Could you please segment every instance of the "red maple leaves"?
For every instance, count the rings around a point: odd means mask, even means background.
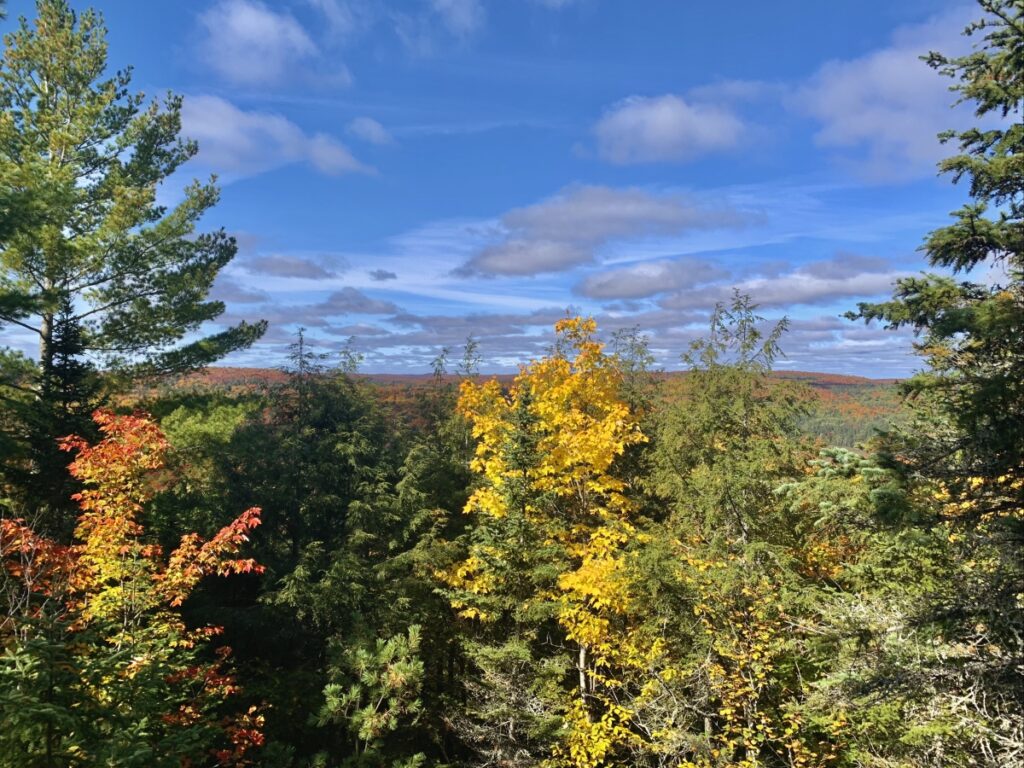
[[[260,508],[249,508],[206,541],[196,533],[184,534],[178,547],[165,558],[160,546],[145,539],[145,530],[141,520],[146,503],[173,481],[164,459],[170,446],[157,424],[144,414],[122,415],[99,409],[93,417],[103,437],[95,445],[76,435],[61,439],[61,449],[77,453],[68,470],[86,486],[75,498],[81,508],[72,545],[62,545],[36,533],[23,519],[0,519],[0,566],[17,589],[8,589],[7,614],[0,617],[0,638],[26,633],[46,606],[61,605],[55,616],[74,634],[92,628],[104,647],[135,647],[146,637],[157,637],[181,649],[194,648],[220,634],[220,627],[188,628],[177,610],[205,576],[263,572],[263,567],[251,558],[235,557],[260,523]],[[223,647],[214,650],[215,661],[199,664],[186,662],[163,678],[170,688],[190,682],[201,692],[203,706],[198,700],[168,701],[170,708],[160,719],[170,727],[188,727],[201,718],[212,701],[221,701],[239,692],[232,675],[224,670],[231,649]],[[218,765],[244,765],[243,752],[262,743],[262,717],[256,708],[245,713],[219,720],[230,748],[216,751]],[[138,652],[130,663],[138,666],[157,654]],[[134,668],[122,674],[136,675]]]

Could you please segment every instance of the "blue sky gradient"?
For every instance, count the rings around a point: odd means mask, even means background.
[[[508,370],[545,350],[553,322],[568,311],[594,315],[605,332],[639,324],[665,368],[675,368],[688,343],[705,330],[710,309],[736,286],[759,302],[766,318],[790,317],[781,368],[902,377],[917,367],[909,336],[841,319],[857,302],[887,296],[894,278],[926,268],[918,246],[965,199],[966,191],[935,175],[935,162],[945,154],[934,134],[974,123],[968,107],[952,108],[949,84],[917,58],[931,49],[955,54],[971,44],[959,34],[977,7],[938,0],[719,3],[671,0],[108,0],[98,4],[109,28],[111,66],[134,65],[134,85],[148,94],[182,93],[185,132],[200,142],[200,153],[160,194],[172,204],[189,178],[218,174],[224,195],[205,223],[237,235],[240,255],[220,276],[214,294],[228,304],[224,321],[265,318],[272,326],[259,345],[224,362],[236,365],[278,365],[299,324],[325,352],[351,341],[369,371],[424,372],[443,345],[457,350],[470,333],[479,340],[486,370]],[[33,11],[31,2],[11,0],[6,28]],[[0,342],[29,347],[8,328]]]

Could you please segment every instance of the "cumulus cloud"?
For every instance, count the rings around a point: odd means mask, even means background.
[[[722,283],[679,291],[662,299],[659,303],[663,308],[677,310],[706,309],[730,299],[734,289],[750,296],[754,302],[763,307],[781,307],[822,304],[844,298],[866,298],[890,293],[895,280],[907,274],[893,269],[889,263],[879,260],[841,254],[834,259],[805,265],[786,273],[765,277],[751,277],[736,283]]]
[[[551,332],[525,333],[517,329],[503,332],[499,321],[492,323],[489,316],[484,315],[473,318],[477,321],[470,327],[437,331],[428,327],[371,338],[364,344],[355,345],[380,369],[393,371],[401,367],[414,372],[430,371],[431,362],[443,347],[458,351],[470,335],[478,343],[489,370],[501,369],[514,371],[520,363],[543,356],[553,340]]]
[[[498,244],[484,248],[469,262],[456,272],[459,276],[467,276],[473,274],[496,275],[532,275],[541,273],[562,271],[592,260],[592,255],[589,249],[576,243],[545,240],[511,239]]]
[[[573,307],[551,306],[523,312],[475,312],[461,315],[417,314],[399,310],[395,305],[348,287],[316,303],[261,308],[260,315],[272,322],[272,332],[261,344],[283,344],[290,340],[289,327],[300,325],[316,329],[320,335],[314,342],[330,349],[355,336],[354,348],[365,355],[368,369],[392,372],[426,372],[440,348],[458,349],[470,335],[479,342],[487,370],[513,370],[524,361],[546,354],[553,340],[552,326],[558,319],[581,311]],[[779,363],[789,368],[883,375],[904,375],[909,369],[912,331],[892,332],[876,327],[850,323],[835,316],[796,315],[782,341],[787,357]],[[663,307],[651,309],[645,304],[613,308],[595,315],[602,335],[607,339],[618,329],[638,327],[647,335],[658,364],[674,370],[680,367],[679,356],[694,339],[707,335],[708,306],[682,310]],[[786,309],[762,305],[770,325]],[[367,315],[382,315],[379,320],[362,319]],[[240,319],[229,315],[222,319],[227,323]]]
[[[563,270],[593,261],[596,250],[609,241],[678,234],[688,230],[740,225],[746,221],[739,212],[729,209],[710,210],[678,195],[656,195],[641,189],[617,189],[601,186],[576,186],[565,189],[555,197],[537,204],[509,211],[500,220],[500,240],[481,249],[457,271],[462,275],[529,275]]]
[[[240,284],[235,281],[221,275],[217,279],[210,293],[210,298],[223,302],[236,303],[262,303],[270,300],[270,296],[264,291],[251,289]]]
[[[231,179],[257,174],[294,163],[304,163],[325,174],[336,175],[352,172],[372,172],[372,168],[358,161],[340,141],[324,133],[309,134],[297,125],[281,115],[268,112],[242,110],[220,97],[208,95],[186,97],[182,109],[183,133],[199,143],[197,162]]]
[[[339,340],[355,336],[355,348],[366,355],[369,365],[378,370],[424,372],[440,348],[458,349],[470,335],[478,342],[485,361],[485,370],[514,370],[518,364],[546,353],[553,340],[552,324],[569,313],[579,312],[573,308],[551,307],[523,313],[474,313],[466,315],[448,315],[400,313],[385,320],[389,328],[364,323],[336,324],[324,319],[322,305],[292,309],[288,312],[293,318],[302,314],[301,322]],[[912,333],[892,333],[879,328],[856,325],[836,317],[810,317],[793,320],[782,342],[787,357],[780,362],[790,368],[839,371],[877,375],[900,375],[906,371]],[[638,327],[646,334],[659,365],[679,369],[679,356],[692,341],[707,334],[708,312],[661,309],[604,313],[595,316],[602,334],[607,338],[618,329]]]
[[[249,86],[281,83],[296,63],[316,57],[319,52],[317,46],[299,23],[290,14],[277,12],[257,0],[221,0],[199,16],[199,24],[202,31],[200,50],[203,60],[222,78],[236,84]]]
[[[624,267],[610,270],[589,276],[576,286],[576,292],[589,298],[600,299],[639,299],[670,291],[684,289],[723,278],[729,276],[729,271],[706,259],[688,258],[677,258],[642,262]]]
[[[382,269],[376,269],[369,272],[368,274],[371,280],[379,282],[394,280],[399,276],[394,272]]]
[[[388,320],[400,329],[371,339],[361,351],[372,353],[386,369],[395,370],[396,366],[422,371],[429,370],[430,362],[442,347],[458,351],[470,336],[478,343],[488,366],[492,371],[495,367],[513,370],[521,363],[545,354],[553,340],[552,328],[555,322],[566,316],[567,307],[549,307],[523,313],[474,313],[466,315],[448,315],[403,313]]]
[[[854,59],[829,61],[793,96],[793,105],[820,123],[815,139],[820,146],[836,151],[841,159],[855,166],[860,175],[873,180],[897,180],[934,172],[935,163],[946,154],[935,135],[943,130],[970,125],[972,118],[969,109],[950,110],[954,96],[949,92],[949,81],[935,73],[920,57],[931,49],[950,54],[963,53],[970,44],[960,33],[977,12],[976,8],[961,7],[934,17],[922,24],[905,27],[895,32],[888,46]]]
[[[243,269],[252,274],[286,278],[323,279],[336,277],[338,272],[311,260],[295,256],[285,255],[267,255],[246,259],[241,265]]]
[[[353,314],[392,314],[401,312],[399,307],[392,302],[373,298],[353,287],[346,287],[338,291],[331,293],[325,301],[312,306],[310,310],[314,316],[319,317]]]
[[[689,103],[680,96],[669,94],[657,97],[630,97],[614,105],[602,116],[593,129],[597,142],[598,153],[603,159],[616,164],[628,164],[667,161],[687,161],[708,153],[732,148],[739,142],[744,130],[743,122],[729,108],[707,103]]]
[[[273,326],[279,329],[291,326],[299,326],[316,328],[330,333],[341,327],[336,323],[332,322],[332,318],[354,315],[394,315],[402,312],[401,308],[392,302],[372,297],[350,286],[331,293],[323,300],[302,304],[286,304],[280,303],[262,307],[259,314]],[[221,318],[221,322],[228,323],[243,319],[241,315],[237,317],[229,313]],[[370,335],[364,329],[360,335]]]
[[[377,145],[386,145],[394,143],[394,139],[381,123],[371,118],[365,117],[358,117],[349,122],[347,126],[348,133],[366,142]]]

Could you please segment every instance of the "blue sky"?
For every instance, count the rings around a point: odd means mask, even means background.
[[[957,53],[969,44],[958,34],[977,8],[938,0],[846,0],[713,3],[701,0],[108,0],[97,5],[108,21],[111,66],[134,65],[134,86],[152,95],[172,90],[185,96],[184,131],[200,142],[200,153],[161,194],[172,203],[188,178],[219,174],[223,198],[204,223],[236,234],[240,255],[220,276],[214,294],[228,303],[225,322],[266,317],[272,326],[259,345],[224,362],[237,365],[277,365],[298,324],[326,351],[340,348],[350,336],[368,371],[424,372],[443,345],[458,350],[470,333],[478,339],[487,370],[506,370],[545,351],[552,323],[569,310],[595,315],[604,331],[640,325],[665,368],[677,367],[679,355],[706,327],[708,311],[736,285],[762,305],[762,315],[792,320],[780,367],[878,376],[905,375],[916,367],[909,336],[840,319],[857,301],[887,296],[894,278],[926,268],[917,246],[965,200],[965,190],[936,175],[937,131],[972,124],[970,110],[950,108],[949,84],[916,58],[931,49]],[[33,4],[10,0],[8,27]],[[5,343],[23,343],[9,330]]]

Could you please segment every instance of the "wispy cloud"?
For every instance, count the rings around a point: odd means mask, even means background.
[[[313,314],[318,317],[330,317],[353,314],[393,314],[401,311],[397,305],[389,301],[373,298],[359,290],[351,287],[346,287],[329,295],[325,301],[314,305],[310,309]]]
[[[218,276],[209,298],[227,303],[253,304],[270,301],[271,297],[266,291],[249,288],[223,275]]]
[[[666,309],[677,310],[710,309],[715,303],[728,301],[735,289],[749,296],[754,302],[764,307],[775,308],[826,304],[839,299],[867,298],[890,294],[896,279],[906,275],[905,271],[894,270],[888,261],[846,254],[839,254],[832,259],[806,264],[784,273],[752,277],[736,282],[724,282],[678,291],[661,299],[658,304]]]
[[[681,258],[646,261],[620,268],[600,272],[589,276],[576,286],[576,290],[580,295],[596,299],[635,299],[648,297],[674,290],[685,289],[727,277],[731,271],[708,259],[681,257]]]
[[[380,9],[378,4],[372,0],[305,0],[308,4],[320,12],[326,24],[328,33],[332,38],[347,42],[368,31],[380,17]]]
[[[442,20],[447,29],[455,36],[464,38],[475,33],[483,26],[485,19],[485,12],[480,0],[431,0],[431,5],[434,11]]]
[[[426,7],[411,11],[392,11],[391,18],[394,32],[408,53],[417,57],[429,57],[439,52],[445,44],[454,41],[467,44],[483,29],[486,19],[484,7],[480,0],[427,0]]]

